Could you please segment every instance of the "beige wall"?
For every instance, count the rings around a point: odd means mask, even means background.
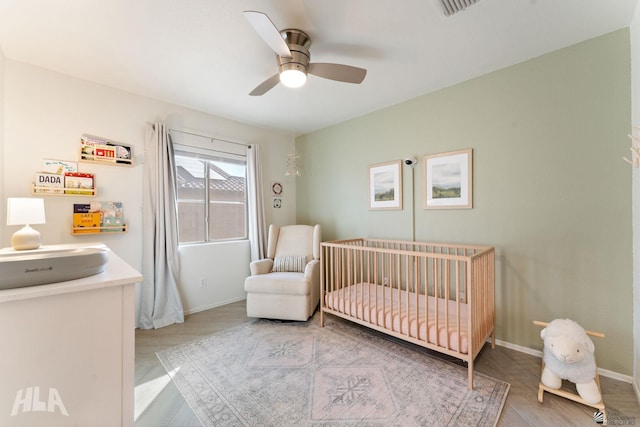
[[[266,203],[271,203],[269,182],[276,179],[282,180],[288,193],[280,210],[267,207],[268,221],[286,225],[295,220],[295,182],[284,181],[287,154],[292,150],[293,143],[291,134],[262,129],[78,79],[5,58],[0,74],[0,86],[5,85],[0,110],[4,110],[0,123],[0,132],[0,150],[4,139],[4,153],[0,160],[0,204],[4,213],[7,197],[29,197],[36,171],[41,171],[42,159],[78,160],[80,135],[87,133],[113,139],[133,146],[135,166],[130,168],[81,163],[79,170],[95,174],[98,194],[96,200],[123,202],[124,216],[128,226],[128,234],[72,236],[70,232],[73,203],[88,203],[89,198],[52,196],[44,197],[47,223],[37,227],[42,234],[43,244],[76,243],[102,241],[138,271],[142,271],[142,213],[145,127],[147,122],[164,121],[172,128],[192,131],[248,143],[260,143],[263,149]],[[180,290],[186,312],[193,312],[245,298],[243,283],[248,273],[249,248],[245,241],[192,246],[186,249],[188,256],[184,262],[180,282]],[[4,220],[0,224],[2,247],[9,246],[10,235],[18,228],[6,226]],[[200,286],[204,277],[206,285]]]
[[[630,117],[630,50],[628,30],[621,30],[454,86],[299,138],[296,149],[304,156],[305,174],[297,182],[297,221],[303,223],[322,223],[324,240],[364,236],[421,240],[491,244],[497,248],[497,333],[500,340],[534,349],[541,349],[540,330],[531,321],[567,317],[576,320],[588,329],[605,332],[607,339],[595,342],[600,367],[629,376],[633,370],[631,222],[631,169],[620,158],[627,154]],[[424,210],[422,206],[422,163],[413,170],[404,166],[404,209],[400,211],[371,211],[367,210],[368,165],[402,158],[462,149],[474,148],[474,208],[470,210]]]

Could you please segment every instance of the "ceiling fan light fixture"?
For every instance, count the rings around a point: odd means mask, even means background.
[[[298,69],[289,69],[283,70],[280,74],[280,80],[283,85],[290,88],[298,88],[302,86],[306,83],[307,77],[306,73]]]
[[[310,63],[310,52],[311,40],[305,32],[299,29],[291,28],[280,31],[274,25],[267,15],[261,12],[253,11],[244,11],[243,13],[250,24],[258,34],[276,54],[276,58],[278,65],[278,73],[273,75],[261,83],[248,94],[252,96],[261,96],[281,82],[287,88],[298,88],[306,84],[307,74],[310,74],[327,79],[341,82],[358,84],[362,82],[366,75],[366,69],[341,64],[329,63]],[[448,0],[452,1],[473,1],[471,0]]]

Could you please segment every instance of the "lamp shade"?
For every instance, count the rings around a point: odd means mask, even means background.
[[[7,225],[45,224],[45,215],[44,200],[40,198],[7,198]]]

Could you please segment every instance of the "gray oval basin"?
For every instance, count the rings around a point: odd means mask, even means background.
[[[101,273],[104,269],[108,260],[108,247],[93,247],[63,248],[45,248],[32,251],[16,251],[0,252],[0,290],[24,287],[54,283],[77,279]]]

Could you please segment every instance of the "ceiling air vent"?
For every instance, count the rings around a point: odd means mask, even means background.
[[[439,6],[446,17],[449,17],[457,13],[464,11],[466,8],[472,6],[480,0],[435,0],[436,4]]]

